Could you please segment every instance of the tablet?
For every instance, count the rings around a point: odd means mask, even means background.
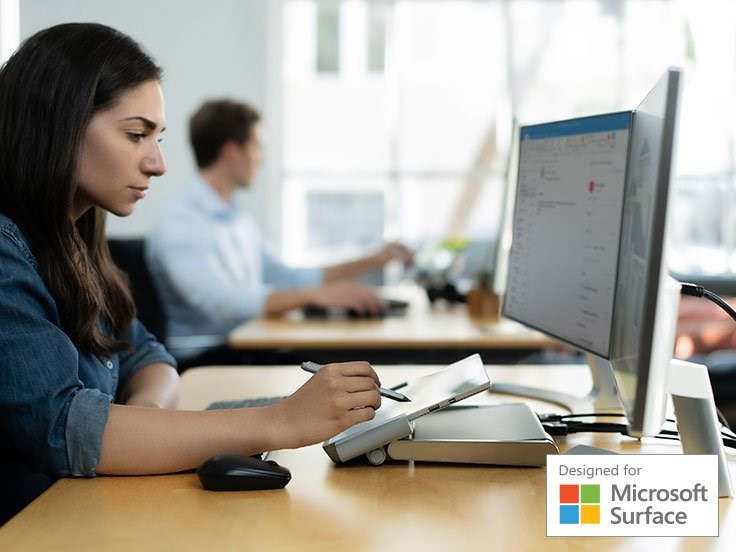
[[[411,402],[397,402],[383,399],[374,419],[355,425],[323,443],[323,448],[334,462],[343,462],[385,445],[394,440],[408,436],[412,432],[411,421],[419,417],[448,406],[489,388],[491,383],[478,353],[449,365],[443,369],[408,383],[401,391]]]

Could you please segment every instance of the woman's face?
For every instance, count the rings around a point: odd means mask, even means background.
[[[93,206],[98,206],[118,216],[126,216],[132,213],[136,202],[144,197],[149,186],[151,177],[164,174],[166,167],[160,147],[160,135],[165,126],[164,106],[162,93],[158,81],[153,80],[141,84],[123,93],[115,105],[96,113],[85,131],[80,150],[78,162],[78,187],[73,203],[73,212],[75,220]]]

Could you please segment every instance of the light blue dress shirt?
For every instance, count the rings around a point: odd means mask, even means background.
[[[319,268],[297,268],[288,266],[279,260],[268,248],[254,220],[239,204],[237,197],[228,204],[207,183],[200,179],[188,190],[170,203],[161,215],[146,244],[147,262],[153,276],[164,307],[168,337],[179,337],[196,335],[225,335],[241,323],[262,314],[267,296],[275,289],[297,288],[318,285],[323,281],[323,271]],[[192,348],[176,352],[179,359],[191,358],[202,350]]]

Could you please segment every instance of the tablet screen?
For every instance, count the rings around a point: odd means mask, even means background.
[[[401,389],[401,393],[409,398],[411,402],[397,402],[383,397],[381,406],[376,412],[374,419],[355,425],[325,442],[323,446],[327,446],[376,427],[399,416],[405,415],[410,421],[432,411],[440,409],[486,389],[490,387],[489,378],[479,355],[475,354],[449,365],[443,369],[413,381]]]

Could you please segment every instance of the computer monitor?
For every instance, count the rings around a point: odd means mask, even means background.
[[[628,433],[635,436],[656,434],[660,431],[665,419],[667,370],[673,354],[680,285],[669,276],[666,260],[667,213],[670,200],[669,186],[674,173],[678,115],[682,85],[682,71],[674,68],[666,72],[635,111],[630,150],[630,158],[620,240],[619,262],[610,357],[620,396],[628,421]]]
[[[503,308],[504,315],[588,352],[594,384],[589,395],[578,397],[541,389],[495,384],[493,390],[538,398],[563,405],[574,412],[598,412],[624,406],[631,435],[653,434],[661,430],[666,399],[666,374],[673,349],[679,286],[668,277],[664,260],[668,190],[672,172],[681,80],[680,69],[668,70],[636,110],[522,127],[521,132],[519,171],[507,288]]]
[[[520,132],[518,172],[512,228],[512,244],[508,259],[508,274],[502,312],[506,317],[560,339],[579,349],[592,353],[591,368],[594,382],[590,394],[580,397],[543,388],[530,388],[496,382],[493,387],[494,391],[523,395],[559,404],[574,412],[589,412],[621,407],[610,365],[606,362],[609,357],[617,265],[617,255],[624,196],[629,140],[633,116],[631,111],[592,116],[521,127]]]
[[[510,252],[512,237],[512,223],[518,174],[519,152],[519,126],[515,117],[512,122],[511,142],[507,157],[503,191],[498,235],[492,260],[493,284],[493,292],[501,298],[505,293],[508,269],[508,257]]]
[[[519,173],[504,313],[511,318],[604,358],[609,358],[619,240],[632,112],[622,112],[523,127],[521,133]]]

